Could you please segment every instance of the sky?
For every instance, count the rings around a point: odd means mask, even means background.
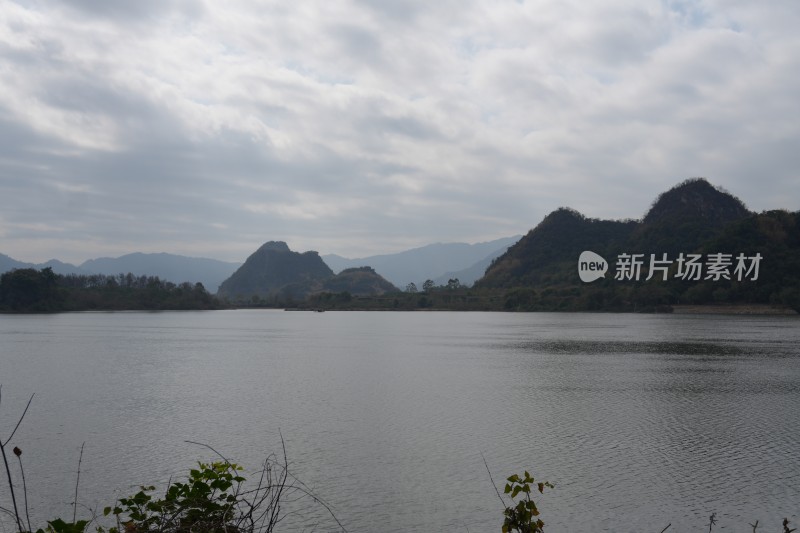
[[[0,252],[22,261],[41,262],[54,258],[73,263],[134,252],[163,252],[241,262],[266,240],[285,240],[296,251],[314,250],[353,258],[400,251],[436,242],[479,242],[526,233],[554,209],[566,205],[595,218],[640,218],[657,196],[687,178],[702,176],[740,198],[751,210],[800,209],[800,8],[798,0],[660,1],[638,0],[555,1],[451,0],[269,1],[111,0],[0,1]]]

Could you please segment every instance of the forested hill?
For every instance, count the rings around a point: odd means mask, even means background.
[[[321,282],[333,276],[333,272],[322,260],[316,252],[311,251],[303,253],[291,251],[286,243],[281,241],[269,241],[249,256],[242,266],[220,285],[217,296],[234,300],[246,300],[253,297],[266,298],[281,292],[285,296],[304,298],[309,291],[308,287]]]
[[[638,224],[633,221],[620,221],[591,219],[572,209],[560,208],[545,217],[541,223],[490,265],[484,277],[475,284],[476,288],[512,288],[520,286],[534,287],[559,285],[572,282],[575,277],[574,264],[582,250],[594,250],[605,256],[610,256],[621,250],[630,239]]]
[[[346,269],[336,276],[315,251],[293,252],[284,241],[270,241],[263,245],[247,259],[243,265],[229,278],[222,283],[217,295],[229,302],[279,305],[290,302],[301,301],[313,294],[328,293],[347,293],[347,295],[378,295],[388,292],[397,292],[397,288],[380,276],[371,267],[365,267]]]
[[[772,304],[800,308],[800,212],[770,211],[757,214],[750,212],[740,200],[703,179],[695,178],[684,182],[659,196],[642,220],[595,220],[565,207],[552,213],[488,268],[484,277],[476,283],[476,288],[507,290],[506,309],[549,309],[616,310],[667,308],[677,304]],[[606,260],[608,272],[591,283],[580,281],[578,259],[583,251],[592,251]],[[693,257],[698,269],[687,272],[684,261]],[[642,263],[634,269],[626,269],[630,256]]]

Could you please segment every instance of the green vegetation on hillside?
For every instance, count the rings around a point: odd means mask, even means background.
[[[343,292],[347,292],[358,295],[376,295],[393,292],[397,292],[397,288],[382,277],[376,273],[374,269],[368,266],[346,269],[335,276],[325,281],[322,286],[322,291],[336,293]]]
[[[505,291],[504,309],[528,311],[545,310],[668,311],[675,305],[696,305],[765,304],[800,309],[800,212],[772,211],[756,214],[749,212],[741,201],[701,179],[691,179],[660,195],[642,221],[613,221],[590,219],[573,210],[562,208],[552,213],[488,268],[485,276],[475,286],[476,290]],[[715,277],[704,270],[700,276],[679,276],[680,260],[695,254],[702,261],[713,261],[718,253],[727,263],[724,275]],[[578,275],[578,257],[586,250],[600,254],[609,264],[605,278],[589,283],[582,282]],[[621,254],[641,254],[641,273],[636,277],[618,279]],[[735,273],[739,255],[748,260],[760,256],[759,271],[741,279]],[[665,253],[669,267],[666,281],[655,267],[650,280],[650,260],[663,260]]]
[[[222,283],[217,293],[218,296],[235,302],[248,302],[254,299],[271,301],[275,303],[305,298],[311,288],[333,276],[333,272],[322,260],[317,253],[312,251],[303,253],[294,252],[282,241],[271,241],[266,243],[248,257],[244,264],[229,278]]]
[[[622,251],[638,223],[634,221],[612,221],[588,218],[576,211],[568,208],[561,208],[546,216],[541,223],[490,265],[484,277],[474,285],[479,288],[552,287],[572,283],[575,278],[575,266],[579,253],[584,250],[593,250],[607,257]]]
[[[311,251],[303,253],[291,251],[286,243],[270,241],[262,246],[248,258],[244,264],[228,279],[221,284],[218,296],[234,305],[264,306],[271,307],[293,306],[300,302],[316,298],[323,293],[346,293],[352,295],[372,296],[397,291],[395,287],[368,266],[346,269],[337,275],[325,264],[316,252]]]

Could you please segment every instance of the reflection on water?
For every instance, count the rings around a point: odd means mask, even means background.
[[[581,340],[531,340],[514,345],[510,343],[509,347],[516,350],[527,350],[535,353],[598,354],[652,354],[675,355],[733,355],[743,353],[743,349],[737,346],[712,343],[652,341],[603,341]]]
[[[199,313],[70,314],[41,317],[0,317],[0,382],[4,383],[0,428],[7,428],[30,392],[37,392],[37,400],[14,441],[24,444],[35,515],[45,517],[54,509],[69,514],[78,448],[87,441],[81,476],[82,502],[106,506],[109,494],[126,495],[139,483],[164,482],[206,455],[185,440],[205,442],[255,470],[266,455],[280,449],[280,432],[285,438],[293,471],[327,501],[350,531],[497,531],[503,514],[482,462],[484,455],[496,481],[526,468],[557,486],[542,498],[543,518],[552,531],[659,531],[671,522],[671,531],[699,531],[715,511],[720,530],[744,531],[740,524],[759,520],[765,531],[778,531],[783,515],[796,521],[800,499],[800,321],[791,317],[658,316],[570,314],[409,313],[292,313],[261,311]],[[303,529],[330,530],[321,515]]]

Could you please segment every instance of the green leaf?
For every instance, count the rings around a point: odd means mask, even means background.
[[[505,486],[504,493],[506,494],[510,493],[512,489],[510,484],[506,484]]]
[[[47,522],[50,527],[55,531],[59,532],[64,530],[67,525],[62,519],[58,518]]]
[[[103,509],[103,516],[107,516],[111,513],[112,509],[110,506],[108,506]]]

